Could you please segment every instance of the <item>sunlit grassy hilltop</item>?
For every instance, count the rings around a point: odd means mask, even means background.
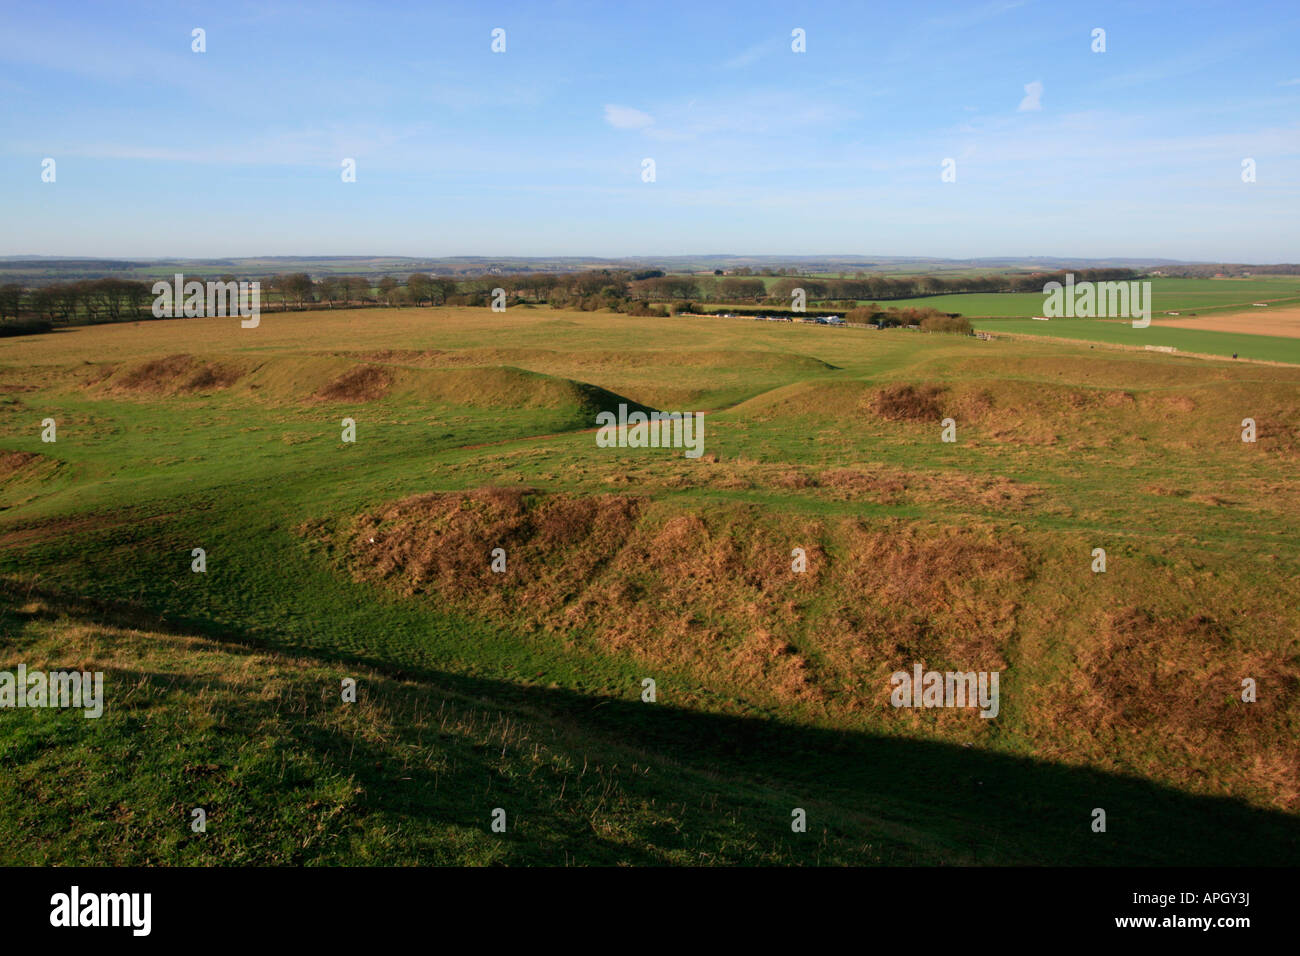
[[[37,834],[36,851],[61,862],[368,862],[1236,863],[1292,860],[1300,846],[1300,616],[1293,599],[1300,517],[1300,369],[1107,350],[1046,339],[1012,341],[686,317],[655,319],[534,309],[407,309],[265,314],[256,330],[222,318],[146,322],[0,340],[1,668],[90,666],[106,671],[106,715],[97,722],[66,712],[0,711],[1,835]],[[706,413],[704,456],[689,460],[680,449],[598,448],[595,414],[618,405]],[[1000,713],[890,706],[890,673],[925,669],[1000,672]],[[208,834],[189,832],[189,808],[213,804]],[[338,699],[347,676],[360,681],[357,705]],[[496,806],[513,822],[503,835],[489,829]],[[791,832],[793,808],[808,811],[808,832]],[[1107,809],[1107,833],[1090,831],[1095,807]],[[1258,701],[1242,702],[1242,679],[1258,683]],[[1256,421],[1258,441],[1242,442],[1242,419]],[[41,442],[45,418],[56,420],[57,442]],[[656,703],[641,701],[644,678],[656,681]],[[1093,573],[1094,548],[1106,550],[1106,573]],[[192,572],[193,549],[204,549],[207,572]],[[505,573],[490,569],[496,547],[507,552]]]

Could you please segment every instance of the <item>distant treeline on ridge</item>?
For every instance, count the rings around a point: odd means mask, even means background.
[[[422,306],[489,306],[502,289],[507,305],[540,305],[584,311],[608,310],[636,315],[667,315],[669,311],[689,311],[694,303],[789,307],[796,289],[803,289],[807,305],[851,309],[862,303],[961,293],[1040,292],[1047,281],[1064,281],[1065,272],[941,277],[928,275],[895,277],[864,274],[851,278],[672,275],[653,269],[640,271],[601,269],[575,273],[544,273],[456,278],[413,273],[403,281],[385,275],[375,283],[366,277],[313,277],[306,273],[279,274],[261,280],[261,307],[265,310]],[[152,318],[153,283],[144,279],[100,278],[26,286],[14,282],[0,285],[0,330],[10,335],[44,331],[56,325],[130,321]],[[1082,269],[1074,272],[1076,280],[1113,281],[1133,278],[1140,273],[1127,269]],[[226,274],[215,281],[234,282],[238,277]]]

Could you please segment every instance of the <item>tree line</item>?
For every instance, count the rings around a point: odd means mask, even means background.
[[[1047,281],[1064,281],[1065,272],[952,277],[864,275],[852,278],[782,277],[768,283],[762,278],[733,275],[672,275],[659,270],[600,269],[574,273],[489,274],[465,278],[414,273],[403,279],[385,275],[376,281],[364,276],[326,276],[316,279],[306,273],[279,274],[261,278],[261,308],[267,311],[318,308],[433,306],[487,306],[503,297],[506,305],[541,305],[586,311],[609,310],[635,315],[665,315],[672,311],[688,311],[698,302],[790,307],[795,290],[803,289],[807,307],[844,305],[957,293],[1000,292],[1040,292]],[[29,288],[15,283],[0,285],[0,322],[9,330],[38,331],[56,325],[137,320],[152,317],[152,281],[104,278],[45,284]],[[1083,269],[1074,273],[1076,281],[1120,281],[1139,275],[1128,269]],[[220,282],[236,282],[234,274],[217,277]]]

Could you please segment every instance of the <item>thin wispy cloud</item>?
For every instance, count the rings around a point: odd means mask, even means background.
[[[813,100],[789,91],[766,91],[751,93],[735,93],[700,101],[695,97],[682,106],[664,105],[654,128],[644,130],[648,138],[665,141],[698,139],[715,143],[720,135],[740,135],[748,141],[747,145],[757,147],[760,140],[769,141],[773,138],[787,139],[791,130],[798,129],[811,136],[810,130],[816,128],[827,131],[850,126],[861,119],[860,111],[837,102]]]
[[[773,40],[765,40],[750,47],[738,54],[725,61],[721,65],[723,69],[730,70],[740,69],[757,61],[778,48],[781,43]]]
[[[605,121],[614,128],[630,130],[643,129],[654,124],[654,118],[643,111],[630,107],[611,104],[606,104],[604,108]]]
[[[1025,95],[1017,108],[1017,112],[1036,111],[1042,110],[1041,99],[1044,89],[1043,82],[1035,80],[1024,86]]]

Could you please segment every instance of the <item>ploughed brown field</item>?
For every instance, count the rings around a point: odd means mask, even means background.
[[[1153,317],[1153,324],[1172,327],[1236,333],[1300,338],[1300,307],[1254,307],[1251,311],[1221,315],[1193,316],[1184,315],[1176,316],[1161,315]]]

